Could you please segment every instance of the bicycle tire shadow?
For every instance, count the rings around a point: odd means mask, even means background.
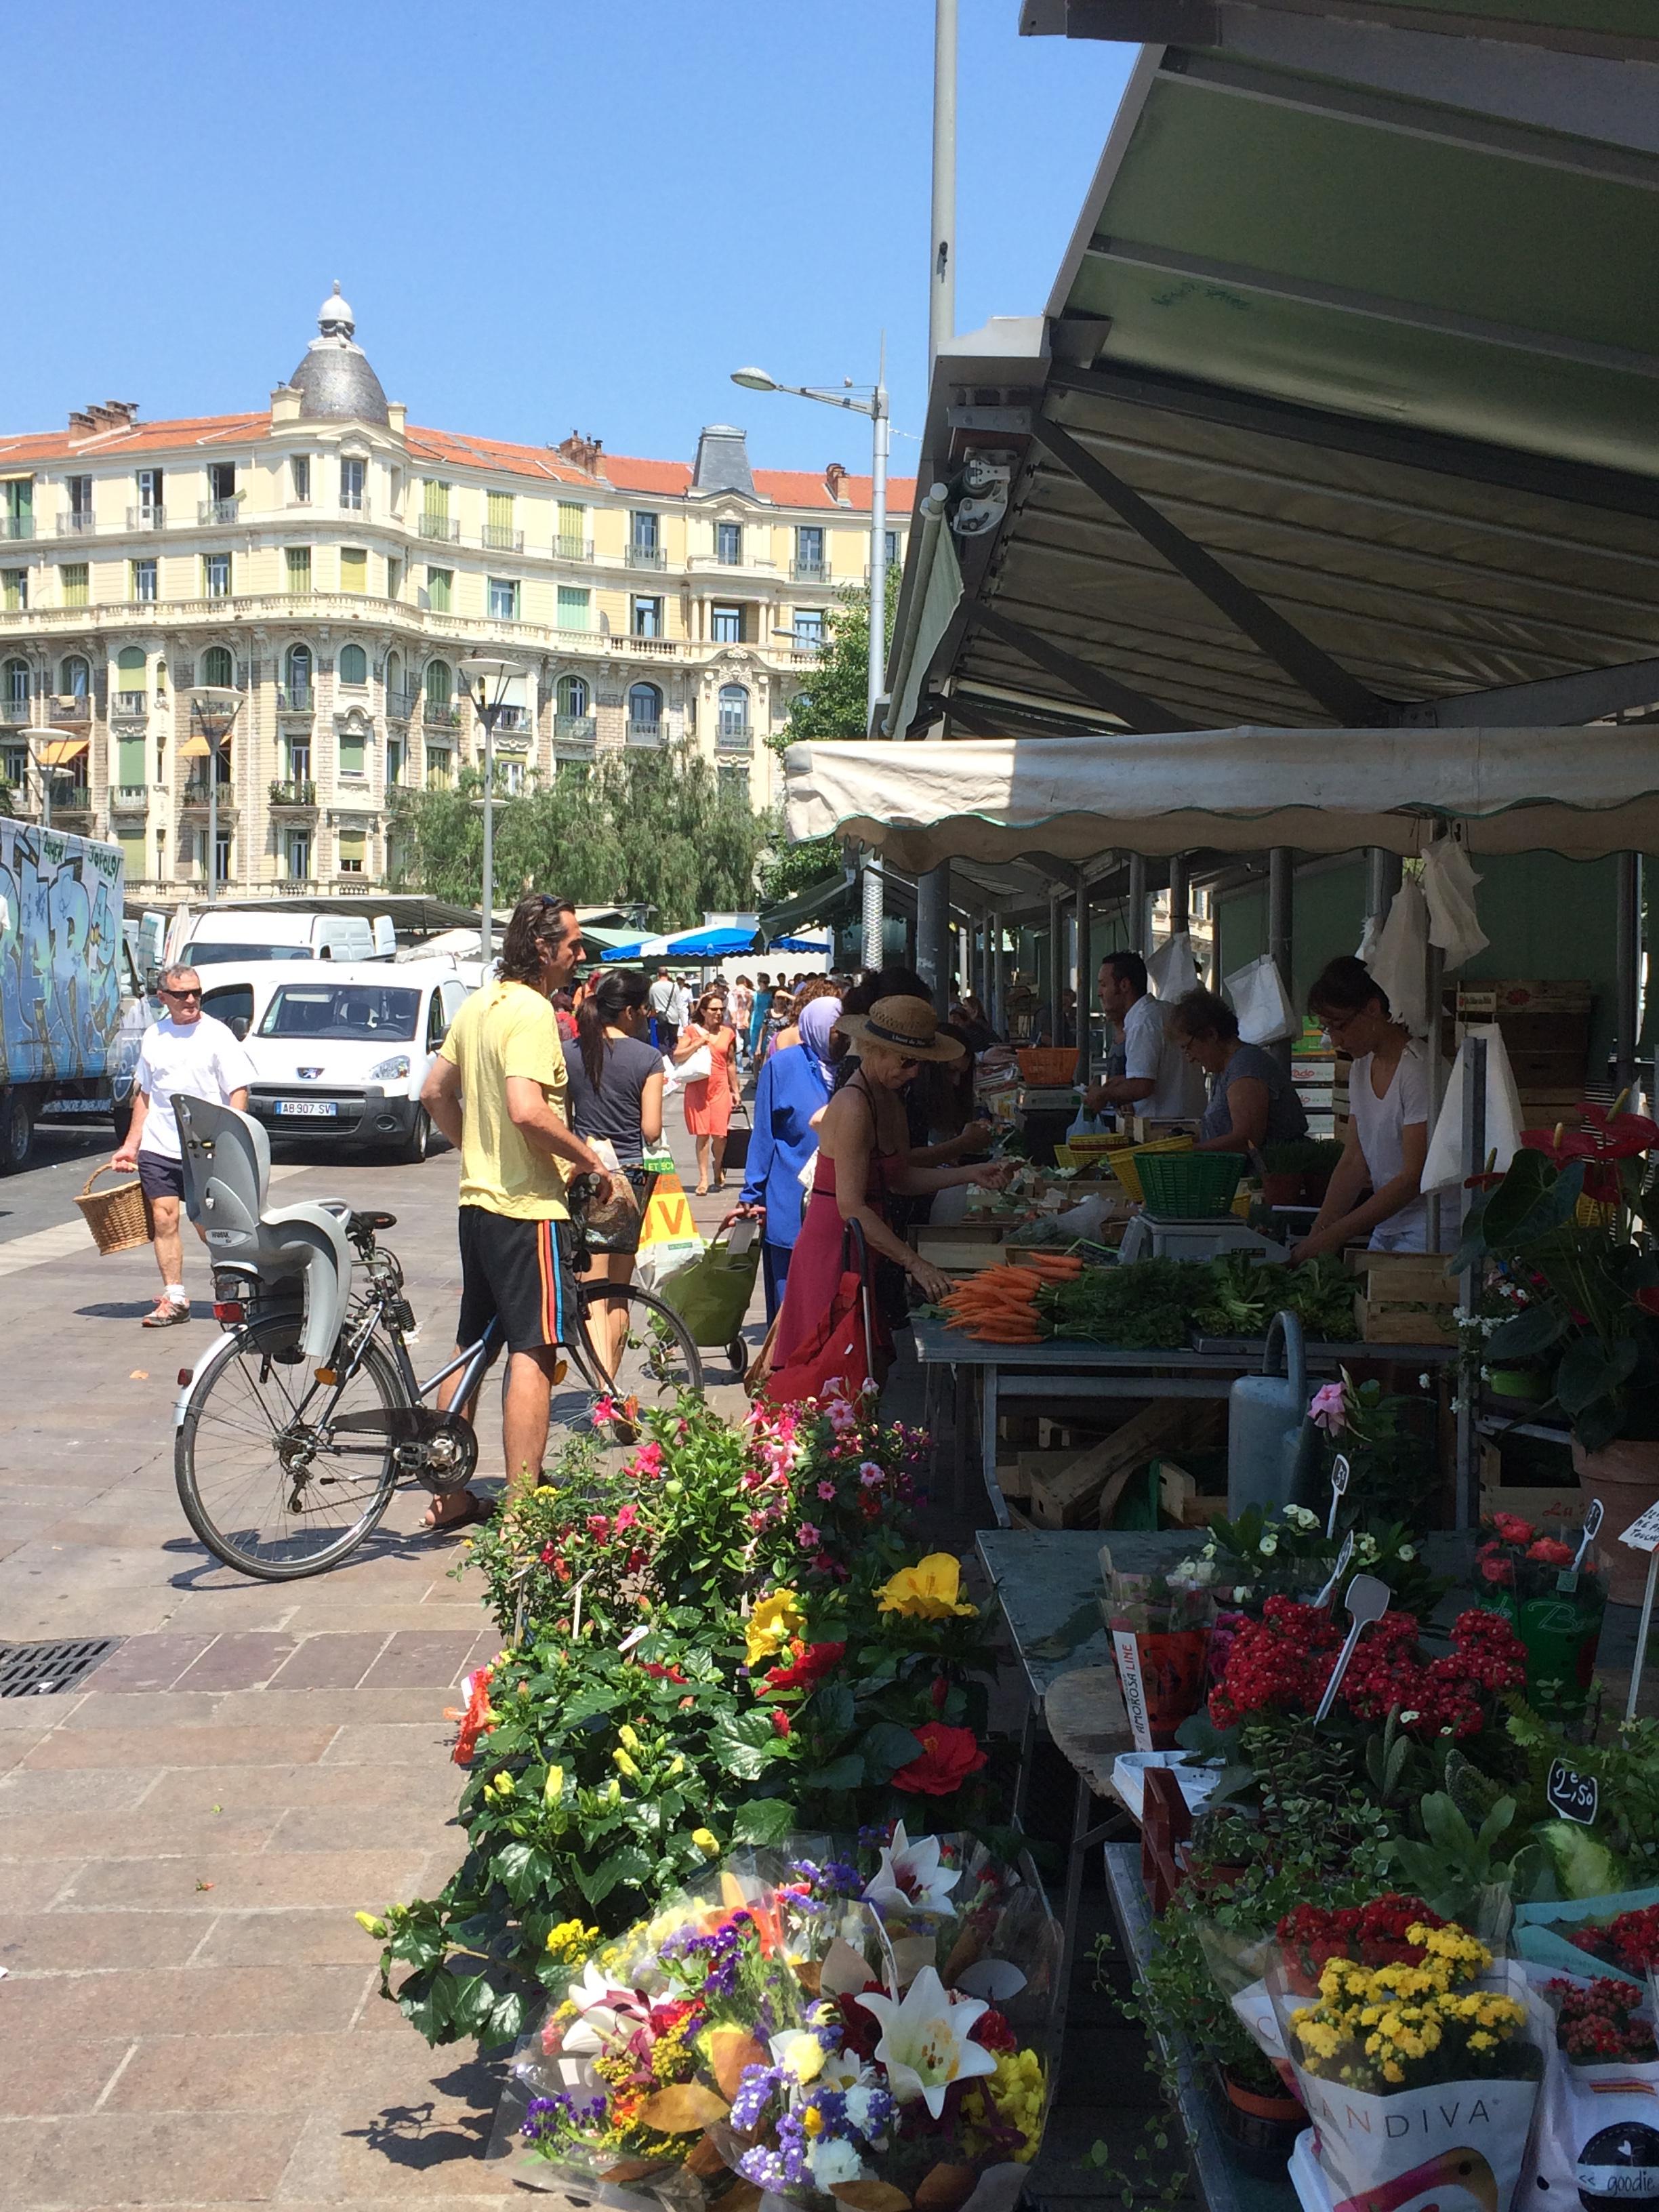
[[[480,2060],[466,2063],[432,2082],[439,2095],[419,2103],[386,2106],[362,2127],[343,2129],[343,2138],[359,2141],[389,2164],[410,2171],[423,2171],[459,2161],[481,2161],[484,2158],[504,2078],[501,2066]]]

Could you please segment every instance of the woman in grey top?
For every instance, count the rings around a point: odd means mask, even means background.
[[[647,1041],[649,1018],[647,982],[641,970],[605,969],[577,1011],[578,1047],[565,1049],[570,1126],[592,1139],[609,1139],[623,1168],[637,1173],[645,1150],[657,1151],[661,1144],[664,1081],[663,1055]],[[593,1253],[585,1279],[624,1284],[635,1274],[633,1253]],[[611,1369],[614,1373],[629,1316],[623,1301],[603,1301],[610,1341]]]
[[[1199,988],[1172,1002],[1166,1016],[1166,1028],[1190,1062],[1211,1077],[1210,1099],[1200,1122],[1197,1150],[1245,1152],[1267,1145],[1294,1141],[1307,1136],[1307,1117],[1290,1078],[1268,1050],[1240,1040],[1237,1015],[1218,995]]]

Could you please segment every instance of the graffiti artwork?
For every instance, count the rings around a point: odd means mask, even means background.
[[[7,819],[0,820],[0,1072],[13,1084],[102,1075],[110,1069],[122,1018],[123,860],[119,849]]]

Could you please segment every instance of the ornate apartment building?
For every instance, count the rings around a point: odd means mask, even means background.
[[[259,413],[145,423],[127,402],[72,412],[65,433],[0,436],[0,773],[13,812],[38,819],[48,776],[53,825],[119,842],[133,888],[178,896],[206,881],[210,769],[182,695],[195,684],[233,685],[245,695],[217,769],[218,879],[228,890],[372,887],[386,880],[389,793],[449,782],[482,752],[483,734],[456,675],[461,656],[484,651],[519,664],[495,738],[501,789],[572,772],[610,750],[690,740],[759,806],[769,802],[775,758],[763,744],[809,675],[836,590],[868,576],[870,481],[832,463],[820,474],[750,469],[741,429],[706,428],[692,464],[623,458],[576,435],[544,448],[417,428],[385,396],[337,285],[300,367]],[[915,483],[890,483],[887,558],[902,562]]]

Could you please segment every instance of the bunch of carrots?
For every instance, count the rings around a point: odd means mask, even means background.
[[[1044,1253],[1018,1265],[1002,1264],[972,1275],[940,1303],[952,1324],[979,1340],[1013,1344],[1034,1344],[1042,1340],[1036,1303],[1039,1290],[1046,1284],[1073,1280],[1084,1271],[1080,1255]]]

